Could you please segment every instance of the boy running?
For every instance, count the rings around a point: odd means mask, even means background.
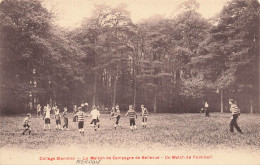
[[[130,128],[133,132],[133,128],[136,129],[138,129],[136,127],[135,120],[135,116],[137,120],[137,115],[135,111],[135,109],[134,111],[132,104],[131,106],[130,104],[129,109],[126,114],[125,116],[129,116],[130,122]]]
[[[62,115],[64,117],[64,121],[63,130],[66,126],[66,130],[70,130],[68,128],[68,118],[67,107],[64,107],[64,111]]]
[[[29,131],[29,136],[31,133],[31,129],[29,123],[31,121],[29,121],[31,117],[31,114],[29,113],[28,112],[27,117],[24,118],[23,122],[23,126],[25,129],[23,133],[21,134],[24,135],[25,135],[25,133],[28,129]]]
[[[232,115],[230,125],[230,132],[234,132],[234,126],[240,134],[241,132],[242,134],[242,131],[238,125],[237,122],[238,117],[240,114],[240,110],[236,104],[235,101],[236,100],[230,99],[229,98],[230,110],[232,113]]]
[[[98,119],[100,115],[100,114],[96,107],[94,106],[93,105],[93,110],[92,110],[90,115],[92,116],[92,120],[90,124],[93,124],[94,130],[97,131],[97,120],[100,120]]]
[[[51,108],[49,104],[47,104],[46,109],[45,115],[44,118],[45,122],[44,127],[44,131],[46,131],[46,124],[48,126],[49,130],[51,130],[50,121],[51,116],[50,118],[50,116]]]
[[[58,131],[61,130],[61,116],[58,108],[54,107],[56,108],[55,111],[56,127],[57,132]]]
[[[79,107],[78,110],[79,110],[74,116],[74,117],[77,116],[78,120],[78,128],[81,135],[84,136],[84,117],[87,116],[89,115],[87,115],[83,112],[81,107]]]
[[[142,126],[146,128],[148,115],[148,110],[143,106],[145,105],[141,105],[141,107],[142,115],[141,113],[142,119]]]
[[[119,125],[120,116],[120,112],[119,105],[116,106],[116,111],[114,113],[114,117],[116,118],[116,122],[114,127],[116,131],[117,126],[121,127],[122,128],[120,124]]]

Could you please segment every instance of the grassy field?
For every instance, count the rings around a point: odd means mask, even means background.
[[[32,134],[23,136],[21,134],[23,130],[22,123],[24,115],[18,116],[4,116],[0,117],[0,144],[1,150],[10,149],[37,152],[56,150],[62,151],[65,148],[75,149],[75,147],[85,151],[97,152],[106,149],[116,152],[122,149],[126,152],[135,150],[139,152],[158,151],[213,151],[222,151],[224,150],[228,152],[237,151],[260,153],[260,114],[242,114],[238,120],[238,123],[244,133],[240,134],[235,129],[235,133],[229,133],[230,114],[211,113],[207,119],[203,114],[151,114],[149,115],[147,128],[142,128],[141,123],[141,116],[137,120],[137,130],[131,133],[129,126],[129,119],[122,114],[120,122],[123,128],[114,130],[115,119],[110,121],[108,114],[101,115],[101,127],[97,132],[89,125],[91,118],[86,116],[85,125],[85,136],[80,135],[77,128],[77,123],[72,122],[72,114],[69,115],[69,126],[70,130],[57,132],[55,129],[55,121],[52,117],[51,121],[52,131],[43,131],[44,120],[40,119],[33,115],[31,120]]]

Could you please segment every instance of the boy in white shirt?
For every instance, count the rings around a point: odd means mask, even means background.
[[[206,101],[204,106],[205,110],[206,117],[209,117],[209,104],[206,102],[208,101]]]
[[[81,107],[78,108],[79,111],[73,116],[78,116],[78,128],[81,135],[84,136],[84,117],[87,116],[87,117],[90,115],[87,115],[83,112]]]
[[[117,126],[121,127],[122,128],[120,124],[119,123],[120,117],[120,113],[119,104],[118,106],[117,104],[116,109],[114,113],[114,117],[116,118],[116,122],[114,126],[114,127],[116,131]]]
[[[144,106],[145,105],[141,105],[141,110],[142,114],[141,112],[142,120],[142,125],[145,129],[147,125],[148,111]]]
[[[46,108],[45,117],[44,115],[45,122],[44,127],[44,131],[46,131],[46,124],[48,127],[50,131],[51,129],[50,122],[51,116],[50,118],[51,108],[49,104],[47,104]]]
[[[95,124],[93,126],[95,131],[97,131],[97,125],[98,119],[100,115],[100,113],[95,106],[93,106],[93,110],[92,110],[90,115],[92,116],[92,120],[90,124]]]

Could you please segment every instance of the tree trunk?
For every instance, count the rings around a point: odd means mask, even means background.
[[[116,94],[117,80],[118,68],[118,64],[116,67],[116,74],[114,79],[114,83],[113,96],[113,105],[115,108],[116,100]]]
[[[177,110],[177,95],[176,88],[177,84],[176,86],[177,81],[176,76],[177,76],[176,73],[177,75],[176,71],[173,72],[174,78],[174,92],[173,90],[174,94],[174,112],[179,112],[179,110]]]
[[[157,87],[155,87],[154,98],[154,113],[155,113],[159,112],[157,110]]]
[[[250,113],[253,114],[253,102],[254,101],[250,100]]]
[[[92,106],[95,105],[96,101],[96,91],[97,85],[97,81],[96,70],[95,72],[94,75],[95,73],[94,78],[95,76],[94,83],[93,95],[93,99]]]
[[[95,105],[96,101],[96,95],[97,81],[97,71],[94,71],[94,84],[93,95],[93,99],[92,106]],[[93,65],[95,68],[96,64],[96,53],[94,53],[94,65]],[[94,45],[96,45],[96,39],[94,39]]]
[[[135,108],[136,106],[136,83],[137,85],[136,81],[137,81],[135,78],[134,82],[135,80],[134,85],[134,97],[133,104]]]
[[[258,91],[257,98],[258,96],[257,102],[258,106],[257,104],[258,114],[260,111],[259,112],[260,106],[260,40],[259,35],[260,37],[260,29],[258,28],[257,27],[258,31],[258,44],[256,44],[257,46],[257,51],[256,51],[258,59],[258,78],[257,93]],[[258,16],[258,25],[260,25],[260,20]]]
[[[220,91],[220,103],[221,101],[220,105],[221,109],[221,113],[225,112],[224,111],[223,100],[223,92],[224,92],[222,88]]]
[[[225,112],[224,111],[223,100],[223,91],[224,93],[223,89],[220,89],[220,103],[221,113]],[[222,68],[222,76],[224,73],[224,68]]]
[[[136,74],[135,59],[135,55],[133,58],[133,70],[134,84],[134,95],[133,104],[135,108],[136,106],[136,87],[137,83]],[[135,52],[134,50],[134,54],[138,54]]]

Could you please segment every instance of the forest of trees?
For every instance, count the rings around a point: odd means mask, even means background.
[[[49,11],[37,0],[3,0],[0,4],[0,76],[0,104],[1,112],[24,112],[39,103],[43,105],[48,103],[57,105],[61,107],[67,106],[71,110],[72,105],[87,102],[91,105],[110,107],[118,104],[124,112],[130,103],[135,105],[138,112],[142,103],[151,111],[158,113],[170,112],[174,113],[199,112],[204,102],[208,102],[212,111],[228,112],[228,98],[235,98],[242,112],[259,112],[260,94],[260,85],[259,43],[260,6],[257,0],[232,0],[225,5],[219,14],[210,19],[205,19],[198,13],[199,5],[195,0],[189,0],[182,3],[178,10],[178,14],[169,18],[158,15],[143,20],[136,24],[132,22],[131,17],[126,5],[122,4],[115,7],[103,5],[97,5],[90,18],[85,18],[80,27],[70,30],[62,28],[54,24],[54,15]]]

